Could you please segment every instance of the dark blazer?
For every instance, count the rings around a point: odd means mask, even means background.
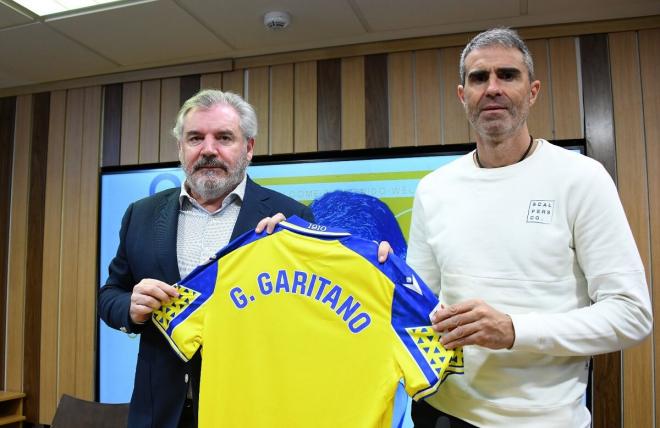
[[[176,250],[180,187],[160,192],[131,204],[124,215],[120,232],[120,241],[117,253],[109,266],[109,276],[105,285],[100,289],[98,305],[100,317],[111,327],[130,333],[141,333],[134,387],[129,413],[129,428],[177,428],[186,396],[189,378],[195,391],[199,390],[198,380],[201,362],[198,355],[186,364],[181,360],[151,322],[140,325],[133,324],[129,317],[130,298],[133,286],[146,277],[172,284],[180,280]],[[242,206],[232,234],[232,239],[254,228],[260,219],[281,212],[287,216],[297,215],[313,222],[313,215],[309,208],[288,197],[258,185],[248,178]]]

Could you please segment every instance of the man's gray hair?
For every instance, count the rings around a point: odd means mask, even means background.
[[[497,45],[509,48],[517,48],[522,54],[523,60],[528,70],[528,74],[530,82],[534,80],[534,67],[532,57],[526,45],[515,30],[507,28],[495,28],[483,32],[474,37],[466,46],[462,52],[460,60],[460,74],[461,84],[465,85],[465,58],[474,50],[487,47],[491,47]]]
[[[225,104],[234,108],[239,116],[239,126],[246,141],[257,136],[257,123],[256,114],[253,107],[241,97],[234,93],[211,89],[206,89],[200,91],[185,102],[179,111],[174,128],[172,130],[172,135],[180,142],[183,132],[183,123],[186,115],[194,108],[207,109],[219,104]]]

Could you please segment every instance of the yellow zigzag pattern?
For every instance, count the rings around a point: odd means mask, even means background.
[[[180,285],[176,283],[174,286],[180,294],[179,298],[174,299],[157,310],[153,314],[155,321],[165,330],[167,330],[171,322],[187,307],[194,301],[196,300],[200,293],[196,291]]]
[[[463,373],[463,352],[462,348],[451,350],[446,350],[440,342],[440,335],[428,326],[417,327],[405,328],[428,363],[436,372],[442,382],[450,373]]]

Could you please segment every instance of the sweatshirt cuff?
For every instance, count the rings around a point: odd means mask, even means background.
[[[549,345],[545,339],[545,329],[542,323],[539,319],[538,315],[534,314],[509,314],[512,321],[515,333],[515,340],[511,350],[520,351],[530,351],[541,352]]]

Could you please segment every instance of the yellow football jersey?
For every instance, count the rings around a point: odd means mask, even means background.
[[[438,300],[416,274],[400,259],[392,254],[383,265],[376,260],[377,245],[344,232],[309,223],[295,217],[279,224],[272,235],[247,233],[231,243],[206,264],[199,267],[178,284],[180,297],[154,313],[153,320],[182,358],[188,361],[201,346],[202,357],[199,417],[199,428],[232,427],[296,427],[359,428],[390,427],[397,383],[402,379],[409,394],[416,400],[434,392],[447,375],[463,372],[462,350],[445,350],[439,342],[439,336],[431,329],[428,316]]]

